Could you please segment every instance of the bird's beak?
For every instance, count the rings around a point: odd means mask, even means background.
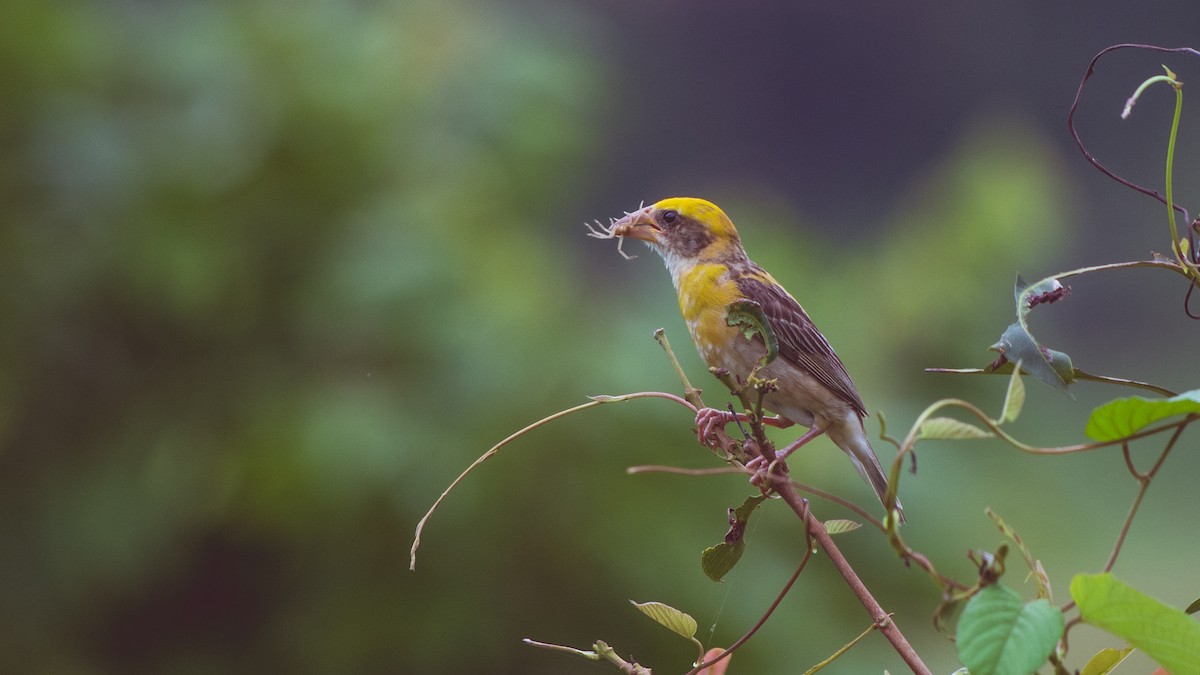
[[[646,207],[627,214],[613,224],[613,235],[620,237],[628,237],[644,241],[653,244],[661,244],[659,236],[661,232],[650,215],[651,207]]]

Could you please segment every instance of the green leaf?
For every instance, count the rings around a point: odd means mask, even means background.
[[[1131,397],[1113,400],[1093,410],[1084,432],[1090,437],[1099,441],[1115,440],[1129,436],[1157,421],[1172,416],[1184,414],[1200,414],[1200,390],[1194,390],[1166,399],[1147,399],[1143,397]]]
[[[1021,362],[1021,368],[1031,375],[1063,392],[1067,392],[1067,385],[1073,382],[1074,369],[1070,357],[1064,353],[1042,347],[1033,337],[1021,322],[1010,324],[998,342],[990,347],[1012,362]]]
[[[920,438],[931,440],[969,440],[987,438],[993,436],[992,433],[971,424],[947,417],[934,417],[926,420],[920,427]]]
[[[1108,573],[1087,575],[1077,575],[1071,580],[1070,591],[1079,608],[1083,620],[1126,640],[1173,673],[1200,673],[1200,623],[1183,612],[1141,592],[1120,581]]]
[[[734,524],[741,524],[743,530],[753,512],[767,499],[763,494],[748,496],[741,505],[732,511],[731,516],[731,526]]]
[[[973,675],[1027,675],[1038,670],[1046,661],[1063,632],[1063,617],[1059,610],[1042,598],[1025,604],[1019,594],[1000,583],[984,588],[969,601],[957,625],[957,645],[959,657]]]
[[[734,567],[743,555],[745,548],[745,542],[740,540],[733,544],[722,542],[712,547],[706,548],[702,554],[702,567],[704,574],[714,581],[718,582],[722,581],[724,576]]]
[[[693,638],[697,629],[697,624],[694,618],[683,612],[663,603],[655,602],[638,603],[631,600],[630,602],[644,614],[656,622],[681,636],[689,639]]]
[[[850,532],[860,528],[861,524],[855,521],[846,519],[832,519],[823,522],[823,524],[828,534],[833,535]]]
[[[1080,672],[1080,675],[1106,675],[1119,665],[1134,651],[1134,647],[1131,646],[1121,650],[1110,648],[1105,648],[1096,654],[1091,658]]]
[[[1064,353],[1045,348],[1033,337],[1027,321],[1030,311],[1039,304],[1049,304],[1069,295],[1069,288],[1063,286],[1056,278],[1050,277],[1031,285],[1018,273],[1014,288],[1017,322],[1009,326],[992,348],[1004,355],[1008,361],[1022,364],[1022,369],[1037,378],[1064,392],[1073,380],[1073,368],[1070,357]]]
[[[1020,367],[1015,367],[1010,378],[1002,413],[998,423],[1014,422],[1018,417],[1025,401],[1025,388],[1023,383],[1020,378]]]
[[[768,351],[759,362],[764,366],[773,361],[778,355],[778,341],[769,322],[766,318],[760,304],[751,300],[737,300],[726,306],[726,321],[729,326],[740,328],[747,339],[752,339],[755,334],[761,335]]]
[[[744,535],[750,516],[767,498],[760,494],[747,497],[739,507],[729,509],[729,521],[730,527],[722,543],[704,550],[702,554],[702,569],[707,576],[714,581],[720,582],[723,578],[739,561],[745,549]]]

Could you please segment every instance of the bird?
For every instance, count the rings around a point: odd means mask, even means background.
[[[771,274],[749,259],[733,221],[716,204],[701,198],[673,197],[637,209],[592,232],[593,236],[641,239],[662,258],[676,288],[680,309],[691,337],[703,361],[711,368],[723,368],[743,382],[767,351],[761,335],[753,334],[749,339],[741,329],[727,324],[728,305],[742,299],[757,302],[778,343],[778,356],[759,371],[758,377],[777,380],[777,389],[764,397],[762,407],[778,415],[773,424],[784,428],[796,422],[810,429],[778,455],[782,457],[823,433],[842,449],[884,506],[888,480],[867,437],[863,422],[868,412],[849,374],[830,344],[800,304]],[[705,407],[696,414],[701,442],[712,432],[735,420],[735,414]],[[894,506],[901,521],[904,512],[898,500]]]

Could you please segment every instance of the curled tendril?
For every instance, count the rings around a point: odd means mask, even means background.
[[[1075,124],[1075,115],[1080,105],[1083,92],[1089,79],[1094,75],[1097,62],[1108,53],[1123,49],[1136,49],[1172,53],[1187,53],[1200,57],[1200,51],[1189,48],[1168,48],[1151,45],[1127,44],[1113,45],[1102,50],[1093,57],[1079,84],[1073,101],[1067,116],[1068,129],[1078,148],[1088,162],[1105,175],[1127,187],[1166,204],[1166,198],[1159,192],[1132,182],[1118,175],[1087,150],[1079,134]],[[1185,208],[1174,204],[1174,209],[1182,215],[1186,221],[1191,220]]]
[[[1106,176],[1131,189],[1155,199],[1166,205],[1168,201],[1165,196],[1154,190],[1135,183],[1120,176],[1110,169],[1086,148],[1075,124],[1075,115],[1080,105],[1083,92],[1089,79],[1094,75],[1097,62],[1103,57],[1111,52],[1126,49],[1136,49],[1167,53],[1177,53],[1195,56],[1200,56],[1200,51],[1189,47],[1170,48],[1153,45],[1125,43],[1110,46],[1097,53],[1091,60],[1079,84],[1067,116],[1068,129],[1079,150],[1087,161]],[[1200,251],[1196,246],[1197,223],[1200,223],[1200,218],[1196,218],[1188,235],[1190,252],[1187,261],[1195,265],[1200,264]],[[1190,301],[1193,291],[1200,282],[1194,276],[1189,275],[1189,287],[1183,302],[1185,314],[1190,318],[1200,321],[1200,315],[1193,313],[1190,307]],[[1188,211],[1177,204],[1170,204],[1172,210],[1181,214],[1185,222],[1191,221]],[[1132,99],[1126,103],[1125,117],[1132,103]]]

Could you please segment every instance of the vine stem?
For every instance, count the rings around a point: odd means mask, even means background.
[[[985,426],[998,438],[1017,450],[1031,454],[1044,455],[1060,455],[1088,451],[1120,444],[1158,434],[1168,429],[1187,426],[1191,418],[1144,428],[1123,438],[1055,447],[1042,447],[1030,445],[1020,441],[1003,430],[998,422],[990,418],[974,404],[961,399],[944,399],[927,407],[917,418],[897,452],[890,475],[889,484],[896,482],[900,474],[905,455],[912,454],[921,433],[922,426],[937,412],[944,408],[954,407],[967,411]]]
[[[688,476],[702,476],[721,475],[737,473],[753,477],[756,473],[740,465],[732,466],[694,469],[660,465],[651,465],[633,466],[626,469],[626,473],[631,475],[645,473],[661,473]],[[887,531],[884,523],[860,506],[839,496],[807,484],[796,481],[791,482],[799,490],[837,504],[853,512],[883,532]]]
[[[797,568],[763,615],[744,635],[723,651],[698,663],[685,675],[695,675],[716,664],[738,649],[756,633],[766,622],[790,590],[811,558],[812,550],[808,547]]]
[[[1121,119],[1128,119],[1137,100],[1146,89],[1153,84],[1160,82],[1164,82],[1173,84],[1177,83],[1172,74],[1152,77],[1144,81],[1127,101],[1121,115]]]
[[[1063,279],[1090,273],[1121,269],[1127,269],[1141,267],[1151,267],[1164,268],[1187,276],[1186,270],[1180,265],[1172,261],[1158,260],[1142,260],[1113,263],[1084,267],[1053,275],[1046,279]]]
[[[1195,271],[1190,261],[1181,248],[1175,220],[1175,208],[1173,194],[1173,168],[1178,130],[1182,107],[1182,82],[1178,81],[1175,74],[1164,65],[1165,74],[1149,78],[1142,83],[1128,100],[1121,115],[1122,119],[1128,118],[1136,101],[1149,86],[1161,82],[1171,85],[1175,92],[1175,105],[1166,154],[1165,183],[1165,201],[1168,212],[1168,223],[1171,235],[1172,250],[1177,260],[1189,270],[1189,279],[1193,276]]]
[[[1169,48],[1154,45],[1125,43],[1110,46],[1097,53],[1092,59],[1077,88],[1075,96],[1067,115],[1068,129],[1078,148],[1088,162],[1105,175],[1127,187],[1158,200],[1167,206],[1171,236],[1171,250],[1178,262],[1176,270],[1188,278],[1189,286],[1184,302],[1185,314],[1194,319],[1200,319],[1200,315],[1193,314],[1187,304],[1193,291],[1200,283],[1200,265],[1191,257],[1195,253],[1183,251],[1175,221],[1175,212],[1181,213],[1186,221],[1191,221],[1188,212],[1173,201],[1173,169],[1175,148],[1182,105],[1182,84],[1171,70],[1164,65],[1167,74],[1149,78],[1142,83],[1128,100],[1121,115],[1123,119],[1128,117],[1137,99],[1147,87],[1159,82],[1169,83],[1176,91],[1176,102],[1167,151],[1165,183],[1165,195],[1121,177],[1101,162],[1086,148],[1075,125],[1075,116],[1088,80],[1094,75],[1097,62],[1106,55],[1117,50],[1133,49],[1200,56],[1200,51],[1189,47]],[[1195,242],[1194,238],[1189,234],[1188,241]]]
[[[1168,69],[1168,81],[1175,90],[1176,101],[1167,150],[1165,177],[1165,188],[1166,204],[1168,211],[1168,219],[1171,235],[1172,249],[1177,259],[1183,264],[1187,264],[1188,260],[1181,250],[1175,219],[1173,192],[1173,169],[1177,135],[1183,100],[1182,95],[1182,84],[1175,80],[1174,74]]]
[[[1185,428],[1191,423],[1200,419],[1200,415],[1191,414],[1186,416],[1173,433],[1150,470],[1144,473],[1138,471],[1133,462],[1129,447],[1128,438],[1122,441],[1123,456],[1127,469],[1139,484],[1139,489],[1131,505],[1106,564],[1103,568],[1104,572],[1111,572],[1121,551],[1134,519],[1149,488],[1152,481],[1177,442]],[[1066,624],[1061,642],[1065,650],[1068,643],[1069,631],[1082,620],[1077,617]],[[1077,605],[1073,599],[1062,607],[1060,611],[1067,612]]]
[[[766,436],[763,423],[762,400],[767,388],[755,385],[756,398],[752,400],[746,386],[739,385],[728,372],[721,369],[711,369],[713,373],[740,401],[748,412],[753,441],[759,446],[760,454],[770,462],[769,477],[773,479],[773,489],[804,523],[806,538],[806,555],[796,574],[802,570],[812,550],[811,541],[815,539],[861,604],[867,611],[873,623],[891,644],[894,650],[916,675],[932,675],[932,671],[928,668],[889,614],[885,611],[838,548],[820,520],[809,511],[807,501],[800,496],[792,482],[774,470],[786,471],[781,463],[776,463],[774,446]],[[890,530],[896,526],[889,516],[884,525]],[[792,584],[791,580],[776,601],[776,605]],[[760,363],[747,379],[747,385],[752,381]],[[702,407],[698,391],[695,397],[696,407]],[[685,389],[691,388],[685,379]],[[669,355],[671,349],[665,345]],[[774,603],[767,615],[774,609]]]
[[[1145,473],[1138,472],[1133,464],[1129,449],[1128,443],[1123,444],[1123,454],[1128,469],[1139,484],[1139,490],[1130,508],[1109,558],[1104,567],[1104,572],[1110,572],[1115,564],[1124,542],[1143,499],[1148,490],[1153,479],[1187,425],[1182,423],[1174,432],[1151,469]],[[1191,420],[1194,416],[1189,416],[1184,422]]]
[[[872,632],[878,629],[876,625],[872,624],[855,638],[853,640],[842,647],[829,657],[806,671],[804,675],[812,675],[822,669],[847,652],[865,638]]]
[[[1123,43],[1107,47],[1096,54],[1090,62],[1079,84],[1073,101],[1067,114],[1067,127],[1078,148],[1086,160],[1105,175],[1127,187],[1167,204],[1165,196],[1152,189],[1144,187],[1119,176],[1096,158],[1085,146],[1075,125],[1075,115],[1078,109],[1088,80],[1094,75],[1097,62],[1106,55],[1114,51],[1128,49],[1137,49],[1169,53],[1182,53],[1200,57],[1200,51],[1189,47],[1169,48],[1144,44]],[[1186,210],[1174,204],[1173,209],[1182,212],[1186,220],[1188,216]]]
[[[593,396],[591,401],[554,413],[535,422],[510,435],[495,445],[469,465],[441,494],[423,517],[419,520],[415,529],[413,542],[410,551],[410,571],[415,571],[418,550],[421,544],[421,536],[425,526],[434,513],[451,492],[473,471],[485,461],[494,456],[505,446],[531,431],[558,419],[565,417],[579,411],[607,404],[642,398],[659,398],[675,402],[696,413],[696,406],[683,398],[670,393],[649,391],[633,393],[616,396]]]
[[[790,482],[784,481],[776,484],[775,488],[776,492],[804,522],[808,531],[826,553],[837,570],[868,613],[875,625],[891,644],[896,652],[914,673],[931,675],[932,671],[926,666],[889,614],[882,608],[841,552],[821,522],[811,513]]]

